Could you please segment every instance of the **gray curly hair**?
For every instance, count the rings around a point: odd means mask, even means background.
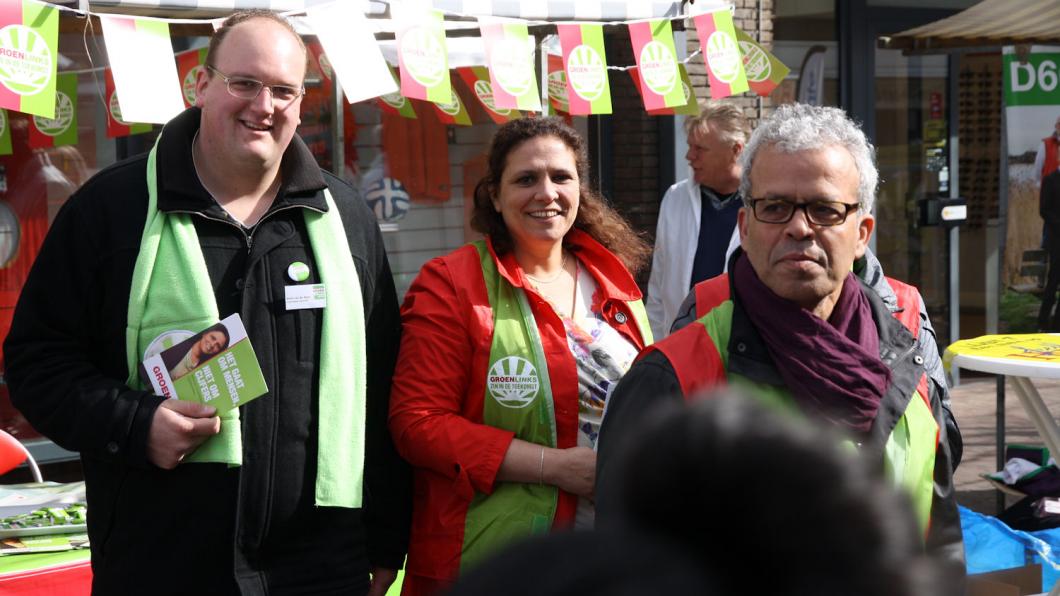
[[[858,197],[858,211],[862,214],[870,213],[874,205],[879,176],[875,161],[875,150],[859,126],[842,109],[794,103],[780,106],[754,130],[748,143],[740,157],[742,169],[740,193],[748,208],[751,197],[751,186],[750,175],[754,161],[760,149],[771,146],[784,153],[818,150],[830,146],[839,146],[847,149],[854,161],[859,174]]]

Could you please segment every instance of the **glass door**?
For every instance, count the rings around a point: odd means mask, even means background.
[[[880,182],[876,211],[876,252],[887,275],[915,285],[920,289],[932,320],[941,338],[947,337],[948,306],[947,297],[948,253],[946,228],[922,225],[921,206],[924,199],[949,195],[949,170],[948,58],[944,55],[903,56],[901,51],[875,49],[875,92],[874,101],[875,139],[880,175]]]

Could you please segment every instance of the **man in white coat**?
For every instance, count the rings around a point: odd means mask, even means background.
[[[710,101],[704,104],[699,115],[686,121],[688,151],[685,155],[691,170],[690,177],[671,186],[662,199],[656,233],[654,254],[648,287],[646,306],[654,337],[657,341],[666,336],[682,302],[692,286],[699,281],[713,277],[724,271],[726,254],[742,201],[738,192],[741,169],[738,160],[749,135],[749,126],[740,108],[733,104]]]

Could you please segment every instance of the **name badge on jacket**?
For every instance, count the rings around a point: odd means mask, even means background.
[[[286,310],[292,310],[326,308],[326,292],[324,283],[312,284],[290,285],[285,286],[285,300]]]

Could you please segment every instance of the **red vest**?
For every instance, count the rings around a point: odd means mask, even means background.
[[[726,372],[722,358],[703,324],[692,323],[649,347],[640,354],[640,358],[652,350],[660,350],[671,363],[686,398],[695,394],[697,390],[726,384]],[[919,310],[919,293],[916,287],[888,277],[887,281],[896,295],[899,310],[892,314],[917,338],[920,329]],[[696,316],[698,320],[730,298],[729,275],[726,273],[697,284],[694,288],[696,299]],[[923,374],[918,385],[918,391],[925,400],[928,396],[927,375]]]
[[[1060,152],[1057,147],[1060,147],[1060,140],[1058,140],[1057,135],[1050,135],[1042,140],[1045,150],[1045,154],[1041,173],[1041,179],[1057,170],[1060,165]]]

